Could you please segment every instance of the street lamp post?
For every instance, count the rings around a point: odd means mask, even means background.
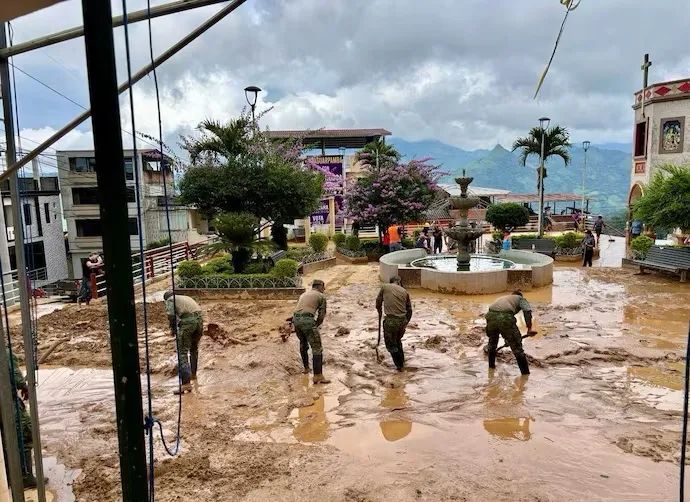
[[[258,97],[258,93],[262,91],[259,87],[255,86],[249,86],[244,89],[247,102],[251,108],[252,120],[252,124],[255,125],[255,109]]]
[[[539,192],[539,213],[538,218],[539,238],[543,238],[544,228],[544,218],[543,214],[544,210],[544,183],[545,145],[545,133],[549,126],[550,120],[548,117],[543,117],[539,119],[541,131],[541,144],[540,165],[538,178]]]
[[[582,196],[581,209],[583,217],[582,221],[583,223],[583,230],[587,229],[585,219],[586,218],[585,211],[585,202],[586,198],[585,191],[586,178],[587,168],[587,152],[591,144],[592,143],[587,140],[582,142],[582,147],[584,151],[583,176],[582,174]]]

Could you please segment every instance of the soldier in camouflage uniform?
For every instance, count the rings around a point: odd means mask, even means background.
[[[401,285],[401,281],[400,277],[396,276],[390,279],[390,283],[382,286],[376,300],[376,307],[380,317],[385,309],[385,317],[383,323],[384,339],[386,347],[389,352],[398,371],[402,371],[404,366],[404,352],[402,344],[402,340],[407,326],[412,316],[412,307],[410,298],[408,293]]]
[[[173,295],[173,291],[167,291],[164,295],[165,307],[169,319],[171,331],[173,331],[177,322],[178,352],[178,366],[182,384],[181,388],[174,391],[175,394],[192,392],[191,380],[197,378],[199,344],[203,333],[203,318],[200,305],[190,297],[182,295]]]
[[[323,352],[319,328],[323,323],[326,313],[325,283],[318,279],[313,281],[311,290],[302,294],[299,299],[293,315],[293,324],[300,343],[300,352],[305,374],[309,374],[309,361],[308,350],[311,346],[313,361],[313,384],[326,384],[331,382],[323,376],[322,370],[323,364]]]
[[[490,307],[485,317],[487,323],[486,330],[489,340],[488,356],[489,360],[489,368],[495,368],[498,341],[501,334],[504,338],[506,345],[510,346],[522,374],[529,374],[528,362],[522,346],[522,336],[517,325],[515,315],[522,310],[528,330],[532,330],[532,308],[519,289],[511,294],[497,299]]]
[[[33,466],[32,461],[32,433],[31,420],[23,400],[28,399],[28,387],[16,356],[11,355],[8,348],[8,359],[10,360],[13,370],[13,378],[15,411],[18,415],[19,424],[21,435],[18,434],[19,448],[23,447],[22,458],[22,465],[23,483],[25,488],[35,488],[37,485],[37,481],[32,471]]]

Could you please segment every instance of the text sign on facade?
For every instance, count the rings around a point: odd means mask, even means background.
[[[634,166],[634,170],[635,174],[644,174],[645,172],[646,163],[643,161],[639,161],[641,162],[635,162]]]
[[[311,225],[317,225],[326,224],[328,221],[329,210],[328,209],[328,198],[321,199],[321,204],[319,209],[310,215]],[[324,162],[321,160],[335,160],[331,157],[328,159],[319,159],[316,163],[324,170],[326,170],[336,177],[340,178],[340,184],[342,187],[343,167],[342,160],[335,162]],[[344,203],[342,189],[340,193],[334,194],[335,209],[336,219],[336,223],[342,222],[344,209]]]

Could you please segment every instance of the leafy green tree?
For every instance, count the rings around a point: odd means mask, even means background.
[[[208,217],[230,212],[247,212],[269,224],[294,220],[312,212],[318,207],[323,192],[324,174],[304,166],[301,145],[298,140],[280,143],[274,142],[258,129],[253,129],[248,118],[244,116],[224,124],[214,121],[206,121],[199,126],[202,131],[201,137],[191,136],[183,139],[183,146],[189,153],[193,164],[185,172],[180,182],[180,202],[196,207]]]
[[[644,195],[634,203],[633,208],[634,216],[653,228],[679,228],[684,232],[690,231],[690,167],[667,164],[658,167],[651,181],[644,191]]]
[[[516,203],[501,203],[492,205],[487,209],[486,220],[490,223],[497,229],[515,228],[526,225],[529,221],[529,211],[523,205]]]
[[[282,222],[274,222],[271,228],[271,237],[273,242],[279,249],[284,250],[288,250],[288,234],[287,230]]]
[[[377,224],[382,231],[392,224],[403,224],[424,219],[424,214],[438,194],[437,182],[440,175],[437,166],[428,163],[428,159],[419,159],[404,164],[392,165],[384,169],[376,170],[373,166],[350,187],[346,199],[349,216],[360,222]]]
[[[547,129],[544,133],[544,156],[545,162],[552,157],[560,157],[567,166],[571,159],[569,149],[571,145],[569,141],[569,134],[566,128],[557,125]],[[524,167],[529,156],[541,157],[542,130],[539,126],[531,128],[527,137],[519,138],[513,143],[512,149],[513,151],[521,149],[520,160]],[[547,177],[547,171],[544,167],[543,179]],[[537,168],[537,179],[539,176],[539,168]]]

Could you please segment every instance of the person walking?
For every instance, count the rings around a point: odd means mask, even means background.
[[[487,323],[486,328],[486,333],[489,339],[488,348],[488,361],[490,369],[494,369],[499,338],[502,335],[506,343],[512,350],[521,373],[525,375],[530,373],[527,359],[522,346],[522,336],[517,325],[515,315],[522,310],[529,334],[533,333],[532,328],[532,309],[529,303],[523,296],[522,291],[516,290],[512,294],[498,298],[490,307],[485,317]]]
[[[323,281],[316,279],[312,283],[312,289],[302,294],[299,299],[293,315],[293,324],[300,343],[300,352],[305,374],[309,373],[309,360],[308,351],[311,347],[313,362],[313,384],[327,384],[331,382],[323,376],[323,352],[319,328],[322,324],[326,315],[326,306],[325,285]]]
[[[379,319],[385,313],[383,324],[384,339],[386,347],[389,352],[398,371],[402,371],[404,366],[404,352],[402,344],[402,340],[407,326],[412,316],[412,307],[410,297],[407,291],[402,287],[400,277],[395,276],[390,279],[390,283],[382,285],[376,300],[376,308],[379,314]]]
[[[591,230],[586,230],[584,239],[582,240],[583,252],[583,267],[587,266],[592,267],[592,261],[593,257],[594,249],[596,245],[596,241],[593,234]]]
[[[442,253],[444,233],[440,225],[436,224],[433,231],[433,254],[438,254]]]
[[[171,291],[165,291],[164,296],[165,308],[167,313],[172,333],[177,332],[178,368],[182,384],[181,388],[174,391],[174,394],[192,392],[191,380],[197,378],[198,362],[198,350],[203,331],[203,322],[202,309],[196,301],[188,296],[175,294]]]
[[[502,244],[502,250],[506,251],[510,251],[512,247],[512,240],[510,232],[506,230],[503,235]]]
[[[603,230],[606,226],[605,222],[604,221],[603,216],[599,215],[596,220],[594,224],[594,229],[596,236],[596,244],[598,248],[600,245],[600,237]]]

